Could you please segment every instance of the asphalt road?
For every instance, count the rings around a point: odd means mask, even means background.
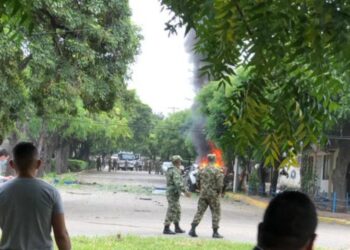
[[[164,195],[155,195],[143,193],[132,193],[100,190],[87,185],[77,189],[65,188],[61,190],[66,213],[68,228],[71,235],[105,235],[128,234],[147,236],[161,236],[167,203]],[[257,226],[263,215],[263,210],[243,203],[224,199],[222,203],[222,218],[220,231],[226,239],[238,242],[249,242],[254,244],[256,240]],[[99,172],[92,171],[80,175],[80,180],[87,183],[112,184],[135,186],[160,187],[165,186],[165,176],[150,175],[144,172]],[[317,232],[317,246],[332,249],[350,249],[350,226],[320,223]],[[196,209],[197,197],[188,198],[182,197],[181,201],[182,209],[182,227],[188,231]],[[212,233],[210,211],[207,212],[198,228],[199,238],[210,238]]]

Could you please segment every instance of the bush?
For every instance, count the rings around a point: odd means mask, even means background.
[[[69,159],[68,162],[68,169],[72,172],[78,172],[84,170],[88,167],[88,162],[80,160],[73,159]]]

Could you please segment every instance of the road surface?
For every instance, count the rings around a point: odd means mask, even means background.
[[[98,189],[91,186],[84,186],[78,189],[63,188],[61,191],[64,203],[70,235],[104,235],[129,234],[145,236],[161,236],[167,203],[164,195],[155,195],[148,193],[131,193]],[[249,242],[253,244],[256,242],[257,226],[263,216],[263,210],[240,202],[225,199],[222,203],[222,218],[220,232],[224,235],[226,240],[230,240],[238,242]],[[165,176],[150,175],[144,172],[126,172],[120,171],[111,173],[91,171],[78,176],[82,182],[90,183],[126,185],[131,186],[161,187],[165,185]],[[332,249],[350,249],[350,226],[320,223],[317,232],[317,246]],[[181,197],[182,211],[182,227],[188,231],[196,209],[197,197],[187,198]],[[212,233],[210,211],[207,212],[198,228],[198,235],[202,238],[210,238]]]

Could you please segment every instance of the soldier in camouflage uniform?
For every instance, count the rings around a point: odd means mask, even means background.
[[[159,174],[158,175],[160,174],[161,164],[160,160],[156,159],[155,162],[155,174]]]
[[[172,156],[172,165],[168,168],[166,173],[167,189],[166,194],[168,202],[168,207],[164,224],[164,229],[163,233],[166,234],[185,233],[185,231],[180,228],[179,224],[181,216],[181,209],[179,200],[182,192],[186,193],[187,197],[189,194],[186,189],[184,183],[183,179],[181,175],[180,168],[182,159],[179,155]],[[175,226],[175,233],[170,228],[170,224],[173,222]]]
[[[102,161],[100,156],[99,155],[96,161],[96,165],[97,171],[101,171],[101,169]]]
[[[220,197],[222,193],[224,184],[223,182],[224,176],[221,170],[214,166],[216,160],[216,156],[210,153],[207,157],[209,162],[208,166],[201,170],[200,170],[198,178],[200,189],[200,193],[197,212],[193,220],[191,229],[189,235],[193,237],[198,237],[196,233],[196,228],[200,222],[206,210],[209,205],[212,215],[213,238],[223,238],[218,232],[220,217]]]

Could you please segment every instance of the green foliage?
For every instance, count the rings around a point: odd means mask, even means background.
[[[190,132],[192,125],[191,115],[191,111],[187,110],[188,111],[182,111],[171,114],[171,115],[158,123],[154,130],[154,132],[157,142],[158,146],[159,154],[163,160],[168,160],[171,155],[179,154],[185,159],[195,159],[195,151],[194,147],[190,138]]]
[[[69,183],[76,183],[78,180],[76,174],[70,173],[63,174],[59,175],[54,172],[50,172],[52,173],[45,174],[43,178],[47,181],[51,183],[55,183],[55,179],[57,181],[56,184],[59,185],[63,185],[68,182]]]
[[[172,18],[167,24],[168,30],[173,31],[179,26],[186,26],[187,30],[194,29],[197,35],[197,42],[193,50],[203,56],[204,65],[202,69],[204,74],[208,74],[222,86],[232,85],[232,77],[240,66],[249,71],[249,78],[239,84],[230,97],[232,114],[227,119],[234,134],[241,133],[235,140],[241,151],[247,151],[256,144],[256,140],[264,142],[265,148],[260,154],[265,160],[265,165],[275,165],[285,152],[292,158],[299,151],[312,143],[323,143],[325,131],[332,127],[336,118],[334,113],[341,107],[337,104],[344,91],[348,91],[347,84],[349,77],[347,68],[350,55],[349,39],[350,23],[348,16],[350,5],[345,1],[236,1],[211,0],[207,1],[179,0],[161,0],[162,4],[175,13],[176,18]]]
[[[1,93],[0,102],[0,144],[2,140],[4,135],[4,134],[14,127],[14,121],[18,119],[18,117],[22,115],[22,111],[28,98],[28,92],[25,85],[25,75],[21,68],[21,61],[22,53],[19,47],[16,47],[12,45],[10,37],[4,34],[3,39],[0,39],[0,86],[0,95]]]
[[[168,250],[175,250],[179,249],[184,250],[209,249],[232,249],[239,250],[252,249],[252,245],[244,243],[234,243],[227,241],[198,240],[193,240],[184,238],[180,240],[179,239],[144,237],[129,236],[125,237],[117,236],[111,236],[107,237],[76,237],[72,239],[72,244],[73,248],[78,250],[101,249],[145,250],[161,249]]]
[[[9,35],[14,39],[20,39],[21,37],[16,31],[20,28],[25,28],[30,32],[33,28],[33,24],[31,14],[31,10],[33,2],[32,0],[0,0],[0,31],[5,32]],[[14,29],[9,29],[11,27]]]
[[[100,185],[96,186],[97,190],[100,191],[116,192],[131,193],[136,194],[151,195],[153,190],[153,187],[139,186],[141,185],[135,186],[136,185],[131,185],[111,184],[103,184],[105,185]]]
[[[69,159],[68,162],[68,169],[72,172],[79,172],[86,169],[88,166],[88,162],[87,162],[80,160],[73,159]]]
[[[311,152],[306,151],[302,156],[302,165],[300,171],[302,177],[301,180],[301,190],[306,193],[307,193],[311,196],[315,196],[317,193],[319,188],[317,184],[318,180],[318,176],[315,174],[314,170],[313,161],[309,154]]]
[[[125,116],[128,122],[128,126],[130,129],[130,137],[124,137],[119,145],[122,150],[126,150],[131,151],[145,155],[150,155],[149,148],[151,131],[154,127],[157,120],[157,118],[153,113],[151,108],[147,105],[141,102],[135,91],[127,91],[123,99],[123,108],[122,112]]]
[[[128,68],[138,51],[139,39],[138,28],[132,24],[130,19],[131,13],[127,1],[92,1],[86,2],[61,0],[57,1],[5,1],[1,2],[0,7],[6,9],[0,18],[0,24],[6,25],[6,29],[0,30],[1,57],[0,78],[2,82],[0,89],[3,96],[0,102],[2,108],[0,114],[0,135],[4,135],[13,126],[13,122],[20,117],[26,120],[37,119],[30,127],[57,132],[65,130],[64,136],[68,137],[73,134],[76,139],[86,139],[92,130],[98,130],[93,124],[104,123],[108,122],[113,123],[110,130],[106,131],[108,137],[127,133],[125,129],[119,129],[119,124],[126,124],[126,120],[117,115],[120,109],[120,104],[116,106],[116,100],[121,100],[126,90],[126,81],[129,73]],[[17,13],[20,17],[25,12],[32,27],[32,32],[25,28],[16,30]],[[13,39],[10,33],[15,30],[21,36],[20,40]]]

